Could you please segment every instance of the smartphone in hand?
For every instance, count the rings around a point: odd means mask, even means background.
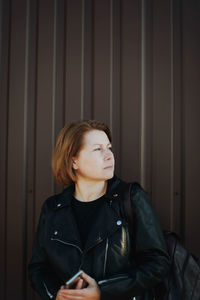
[[[72,277],[66,282],[65,288],[68,289],[74,289],[76,286],[76,284],[81,277],[81,274],[84,272],[81,270],[79,271]]]

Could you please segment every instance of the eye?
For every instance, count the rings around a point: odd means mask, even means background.
[[[112,151],[113,151],[112,146],[108,147],[109,150]]]
[[[98,147],[99,148],[95,148],[94,151],[100,151],[102,149]]]

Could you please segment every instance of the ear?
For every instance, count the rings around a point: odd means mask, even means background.
[[[77,162],[74,156],[72,159],[72,166],[74,170],[77,170],[78,168]]]

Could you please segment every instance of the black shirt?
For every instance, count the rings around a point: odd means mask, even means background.
[[[97,215],[102,205],[104,200],[104,196],[101,197],[95,200],[88,202],[84,202],[80,201],[73,197],[72,198],[72,204],[73,212],[75,216],[81,239],[83,247],[84,247],[86,241],[91,227],[92,227],[95,221]]]

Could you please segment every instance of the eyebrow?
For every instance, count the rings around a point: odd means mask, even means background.
[[[104,145],[100,143],[94,143],[96,144],[92,144],[92,146],[99,145]],[[110,143],[108,143],[107,146],[112,144]]]

